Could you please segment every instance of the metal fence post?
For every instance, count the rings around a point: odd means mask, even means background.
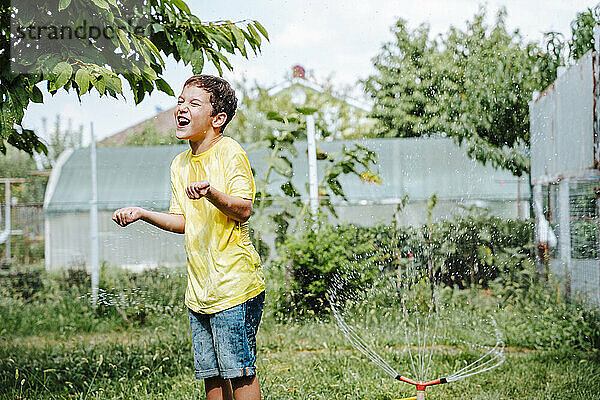
[[[315,121],[314,114],[306,115],[307,131],[308,161],[309,161],[309,201],[311,213],[313,217],[316,217],[318,210],[318,184],[317,167],[316,148]]]
[[[545,218],[543,214],[542,203],[542,189],[540,184],[536,183],[533,187],[534,209],[534,233],[536,250],[538,250],[537,246],[541,243],[543,239],[548,240],[545,238],[542,238],[541,235],[540,218]],[[548,279],[548,266],[545,262],[539,251],[535,251],[538,268],[538,273],[544,273],[546,274],[545,278]]]
[[[559,183],[557,204],[558,208],[559,234],[559,252],[564,274],[565,296],[569,299],[571,292],[571,245],[570,222],[570,201],[569,178],[562,178]]]
[[[90,225],[91,247],[91,266],[92,302],[94,306],[96,306],[98,297],[99,275],[99,259],[98,236],[98,216],[97,183],[96,152],[96,146],[93,128],[93,122],[90,125],[90,133],[91,139],[90,148],[91,152],[90,156],[91,160],[91,182],[92,196],[90,204]]]
[[[11,240],[12,232],[11,209],[11,193],[10,182],[8,178],[5,182],[5,199],[6,209],[5,218],[5,222],[8,232],[8,237],[6,241],[5,250],[6,258],[10,264],[11,257]]]

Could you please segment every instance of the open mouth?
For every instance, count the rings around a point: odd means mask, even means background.
[[[177,119],[177,123],[178,127],[182,127],[187,126],[190,122],[191,121],[187,118],[183,116],[178,116]]]

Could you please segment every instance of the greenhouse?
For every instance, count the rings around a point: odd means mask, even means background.
[[[341,176],[340,181],[348,200],[338,197],[331,199],[340,220],[367,225],[390,221],[402,198],[408,194],[409,202],[404,212],[396,215],[399,223],[404,225],[422,223],[426,220],[427,212],[424,205],[429,197],[437,194],[438,204],[434,211],[434,218],[447,217],[470,206],[488,207],[494,215],[508,218],[529,217],[529,186],[526,178],[517,179],[509,172],[483,166],[470,158],[449,138],[375,139],[356,141],[336,141],[319,143],[319,150],[333,155],[344,146],[352,148],[356,143],[377,152],[380,183],[370,183],[352,175]],[[169,165],[177,154],[188,149],[185,145],[175,146],[132,147],[99,147],[97,153],[97,165],[100,260],[110,264],[142,268],[147,266],[184,264],[183,236],[161,231],[146,224],[137,224],[126,229],[119,228],[111,219],[114,209],[126,206],[140,206],[157,210],[167,210],[170,198]],[[64,153],[52,174],[46,195],[45,204],[46,268],[89,265],[91,180],[89,148]],[[307,180],[306,142],[297,143],[297,157],[293,161],[294,175],[292,181],[303,195],[303,201],[308,201],[304,188]],[[266,151],[251,151],[253,146],[243,146],[249,149],[248,154],[258,180],[264,175]],[[268,193],[280,193],[281,182],[274,179],[268,189]],[[327,166],[327,161],[319,161],[320,174]]]

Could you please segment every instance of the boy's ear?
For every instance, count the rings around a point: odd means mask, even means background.
[[[219,128],[223,126],[227,119],[227,114],[223,112],[221,112],[214,116],[213,115],[213,119],[212,124],[213,128]]]

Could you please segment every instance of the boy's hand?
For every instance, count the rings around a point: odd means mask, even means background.
[[[205,180],[201,180],[203,181],[193,183],[186,187],[185,190],[186,195],[191,199],[200,199],[208,194],[210,187],[210,183]]]
[[[118,224],[123,227],[142,218],[143,209],[139,207],[127,207],[116,210],[113,214],[112,220]]]

